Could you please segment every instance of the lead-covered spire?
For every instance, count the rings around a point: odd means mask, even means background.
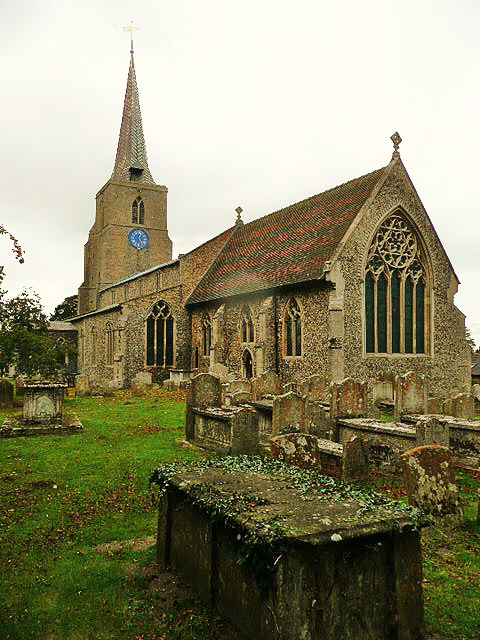
[[[148,167],[147,155],[145,141],[143,132],[138,90],[135,72],[133,50],[133,42],[132,42],[130,62],[121,127],[112,179],[126,181],[136,181],[151,184],[155,184],[152,176]]]

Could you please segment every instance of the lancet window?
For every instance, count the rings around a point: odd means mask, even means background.
[[[254,327],[252,319],[251,314],[250,308],[247,306],[243,306],[242,311],[241,330],[242,342],[247,343],[254,342]]]
[[[168,367],[174,365],[174,319],[168,305],[164,301],[160,301],[154,305],[146,321],[146,365],[151,366]]]
[[[417,235],[401,214],[393,214],[382,223],[375,235],[368,253],[365,277],[365,341],[367,353],[389,353],[424,354],[428,352],[428,324],[429,292],[426,259]]]
[[[302,316],[300,308],[296,300],[292,298],[288,302],[285,308],[283,323],[283,350],[285,356],[302,356]]]
[[[145,209],[143,200],[139,196],[132,202],[132,223],[136,224],[145,225]]]
[[[208,316],[203,319],[202,326],[202,335],[203,351],[203,355],[207,356],[210,355],[210,352],[212,340],[212,327],[211,322]]]
[[[114,330],[113,326],[111,322],[107,322],[105,329],[105,336],[106,358],[106,365],[113,365],[114,355]]]

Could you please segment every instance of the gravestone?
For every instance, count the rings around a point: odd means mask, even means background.
[[[444,404],[443,410],[445,415],[453,416],[458,418],[469,419],[473,419],[474,415],[474,399],[472,395],[464,393],[460,393],[451,398],[447,399]]]
[[[365,440],[358,436],[354,436],[343,444],[342,479],[348,482],[355,481],[367,481],[369,476],[368,455],[368,446]]]
[[[299,392],[310,400],[326,401],[328,393],[325,377],[318,374],[313,374],[300,383],[299,388]]]
[[[416,430],[417,446],[436,444],[448,448],[449,446],[449,424],[445,421],[432,417],[425,421],[419,421],[416,425]]]
[[[418,508],[424,513],[436,518],[443,518],[448,517],[455,519],[462,517],[458,488],[453,473],[450,451],[446,448],[436,444],[421,446],[405,452],[401,457],[402,466],[410,504]]]
[[[406,414],[425,414],[427,410],[427,387],[425,375],[410,371],[403,375],[397,375],[395,379],[395,402],[394,413],[396,417]]]
[[[152,373],[144,371],[139,371],[132,380],[131,385],[131,391],[136,395],[140,395],[144,393],[152,384]]]
[[[270,442],[271,452],[273,458],[296,466],[313,469],[317,471],[337,478],[341,478],[342,468],[342,445],[328,440],[322,439],[311,434],[301,433],[290,433],[273,437]]]
[[[429,397],[427,400],[427,413],[430,414],[442,414],[443,412],[443,403],[442,399],[434,397]]]
[[[346,378],[340,382],[331,384],[331,399],[330,418],[335,419],[341,417],[361,417],[366,415],[368,395],[367,382],[358,382],[351,378]]]
[[[237,406],[251,401],[251,394],[246,391],[239,390],[232,393],[227,393],[225,399],[225,406]]]
[[[228,371],[228,367],[220,363],[216,363],[211,365],[209,369],[210,374],[220,378],[221,382],[224,383],[228,382],[229,376]]]
[[[274,396],[273,400],[272,419],[272,431],[273,435],[279,435],[283,433],[288,433],[296,431],[303,431],[305,424],[305,401],[303,397],[293,392],[290,392],[282,395]]]
[[[229,382],[228,389],[228,393],[234,393],[237,391],[251,392],[251,385],[249,380],[245,379],[237,379]]]
[[[187,389],[186,400],[186,438],[191,442],[194,438],[194,419],[192,411],[193,408],[220,407],[222,402],[222,384],[219,378],[208,373],[201,373],[191,379],[191,382]]]
[[[7,380],[0,380],[0,407],[5,408],[11,407],[13,404],[14,388],[12,383]]]
[[[253,400],[259,400],[268,395],[276,395],[282,393],[282,387],[280,377],[272,370],[268,370],[256,378],[252,379],[251,383],[252,387],[252,394]]]

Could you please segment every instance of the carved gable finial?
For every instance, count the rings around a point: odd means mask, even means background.
[[[241,218],[241,214],[243,210],[239,205],[235,210],[237,214],[236,223],[234,224],[243,224],[243,222]]]
[[[394,146],[394,150],[393,157],[399,157],[399,147],[402,141],[402,139],[399,133],[395,132],[390,138],[392,141]]]

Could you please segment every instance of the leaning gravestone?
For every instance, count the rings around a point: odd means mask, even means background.
[[[14,388],[12,383],[7,380],[0,380],[0,407],[5,408],[11,407],[13,403]]]
[[[220,407],[222,402],[222,384],[220,378],[207,373],[202,373],[192,378],[190,384],[187,389],[186,406],[186,439],[190,441],[194,440],[194,419],[193,408]]]
[[[456,519],[462,517],[462,511],[460,506],[458,489],[453,472],[450,451],[446,448],[436,444],[421,446],[405,452],[401,457],[402,466],[408,494],[409,503],[427,514],[436,518],[450,517]]]

